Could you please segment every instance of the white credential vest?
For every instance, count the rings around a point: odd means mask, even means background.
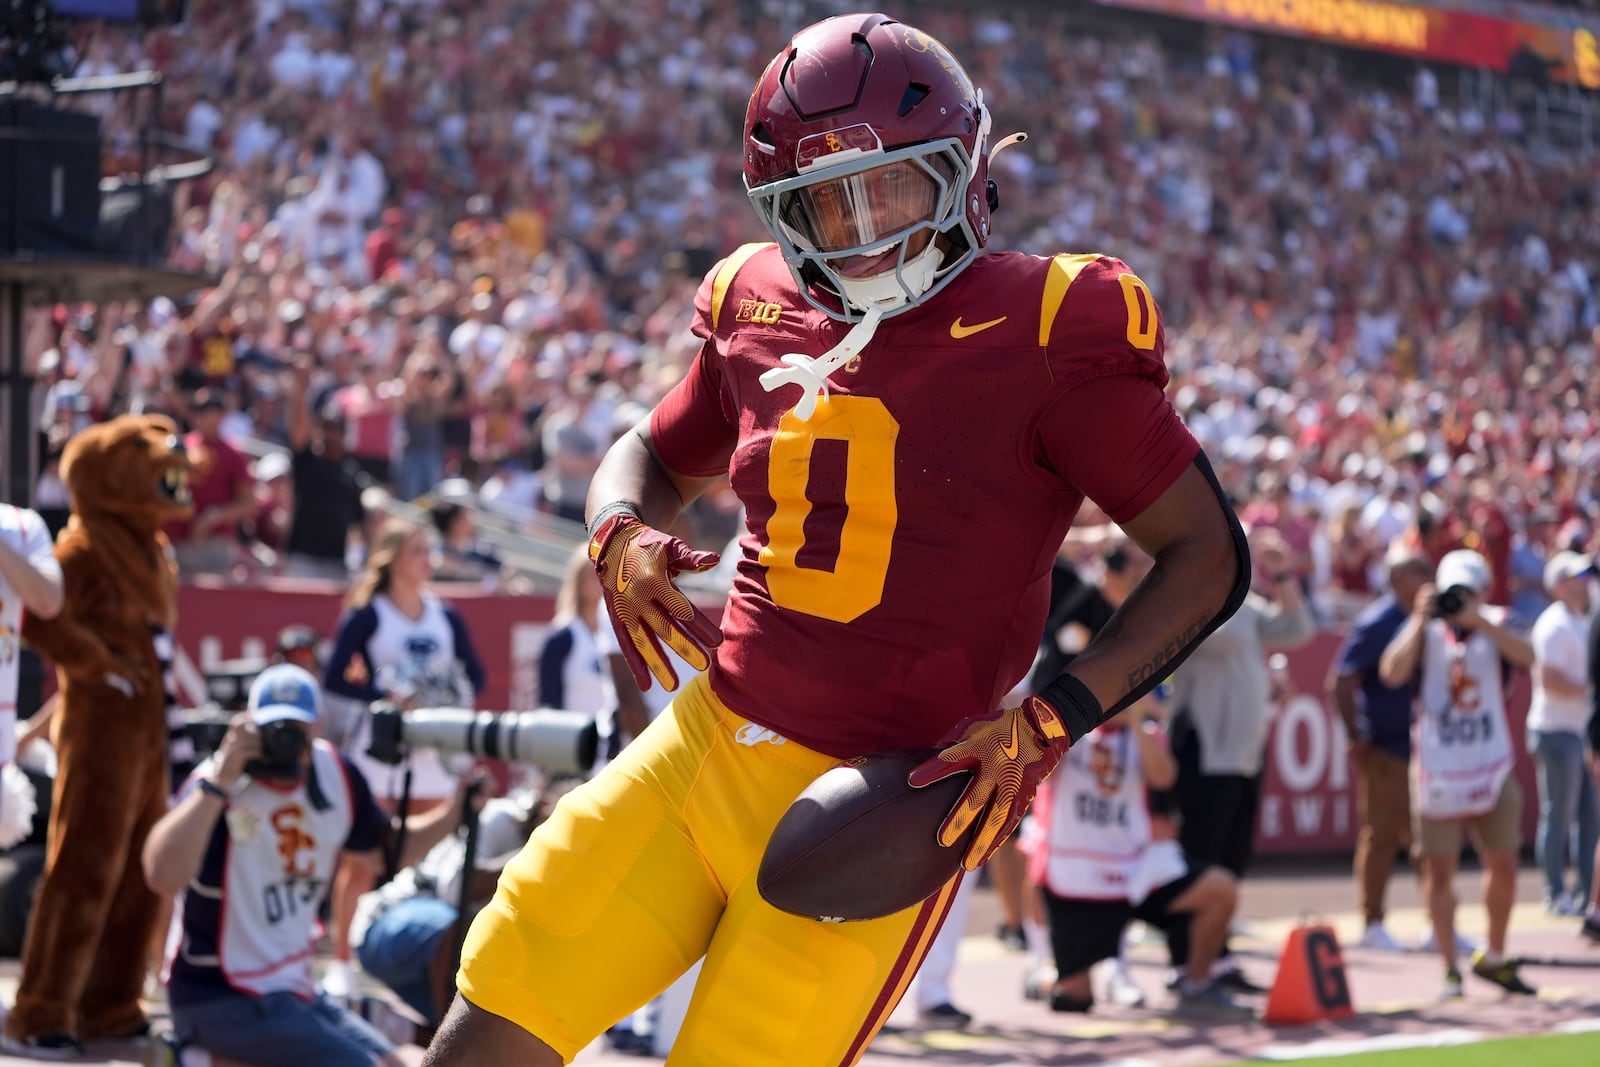
[[[1513,749],[1505,714],[1502,657],[1490,637],[1476,631],[1459,638],[1445,622],[1433,620],[1424,631],[1423,665],[1418,697],[1420,713],[1413,731],[1417,762],[1417,801],[1419,814],[1432,819],[1464,818],[1492,811],[1513,765]],[[1484,608],[1484,613],[1499,622],[1498,609]]]
[[[0,576],[0,766],[15,759],[20,640],[24,616],[24,607],[20,595]],[[54,574],[59,581],[60,568],[52,553],[52,543],[47,526],[37,514],[8,504],[0,506],[0,537],[36,569]]]
[[[1046,784],[1053,790],[1047,846],[1046,882],[1052,893],[1069,899],[1104,900],[1128,899],[1130,880],[1152,838],[1144,773],[1137,739],[1125,729],[1095,731],[1072,747]]]
[[[318,913],[354,821],[350,787],[335,749],[320,740],[311,749],[319,787],[329,806],[324,812],[314,808],[303,784],[284,792],[254,780],[232,798],[226,812],[229,840],[220,874],[204,869],[180,898],[180,908],[170,931],[179,944],[169,944],[169,961],[175,950],[191,968],[219,968],[227,986],[257,996],[284,991],[306,999],[317,994],[311,968]],[[196,908],[196,916],[182,915],[194,894],[220,901],[220,909]],[[218,915],[214,929],[201,929],[212,924],[196,917],[202,910]]]

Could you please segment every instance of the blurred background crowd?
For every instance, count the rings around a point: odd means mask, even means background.
[[[298,449],[333,457],[367,505],[437,496],[440,484],[532,531],[580,519],[586,481],[606,446],[679,379],[696,349],[688,329],[696,284],[721,255],[762,233],[743,195],[733,143],[757,69],[795,26],[832,9],[817,3],[737,0],[256,0],[247,19],[235,5],[201,0],[182,26],[139,33],[104,28],[80,40],[80,75],[155,67],[166,74],[159,124],[217,156],[214,172],[179,188],[173,264],[217,279],[189,300],[40,311],[30,329],[47,458],[83,423],[122,411],[166,411],[197,432],[190,450],[224,457],[196,468],[200,518],[175,535],[191,569],[284,572],[293,553]],[[948,6],[917,15],[962,58],[996,114],[996,134],[1026,129],[1028,145],[1000,156],[996,246],[1032,251],[1101,250],[1121,257],[1150,284],[1165,311],[1173,399],[1207,447],[1245,516],[1282,532],[1323,617],[1341,619],[1380,588],[1383,546],[1407,534],[1436,556],[1460,544],[1482,549],[1496,566],[1496,597],[1529,619],[1541,608],[1540,565],[1556,545],[1593,549],[1599,536],[1595,260],[1600,213],[1591,155],[1546,138],[1512,97],[1486,111],[1448,75],[1396,60],[1215,29],[1104,19],[1088,5],[1026,5],[1025,20]],[[716,496],[695,512],[695,538],[717,548],[738,528],[734,507]],[[107,99],[108,143],[135,132],[117,97]],[[37,502],[64,503],[46,458]]]

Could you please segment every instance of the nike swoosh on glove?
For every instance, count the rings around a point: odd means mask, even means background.
[[[652,673],[666,691],[674,691],[680,683],[662,648],[663,642],[698,671],[710,665],[707,651],[721,644],[721,629],[701,614],[671,580],[679,573],[705,571],[719,563],[718,553],[692,550],[685,542],[646,525],[625,512],[607,518],[589,540],[588,555],[599,578],[621,650],[641,690],[649,690]]]
[[[1071,742],[1057,709],[1038,696],[1030,696],[1018,707],[1003,709],[995,715],[970,718],[959,724],[944,741],[938,754],[909,772],[908,784],[919,789],[964,771],[972,773],[972,779],[939,830],[938,841],[947,848],[957,843],[974,823],[979,828],[962,862],[969,872],[981,866],[1017,828],[1037,789],[1066,752]]]

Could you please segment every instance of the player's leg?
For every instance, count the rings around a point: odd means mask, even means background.
[[[688,682],[668,710],[597,777],[567,794],[503,872],[495,897],[473,923],[464,947],[457,987],[476,1011],[458,1004],[437,1039],[439,1064],[470,1063],[487,1067],[535,1062],[540,1047],[504,1029],[514,1024],[568,1060],[612,1024],[659,994],[705,952],[728,904],[726,885],[753,874],[771,829],[794,796],[835,760],[795,744],[738,745],[734,737],[745,720],[734,720],[700,676]]]
[[[668,1061],[669,1065],[738,1064],[742,1067],[846,1067],[857,1062],[908,989],[950,909],[960,880],[955,879],[922,905],[883,919],[864,922],[824,923],[779,912],[759,897],[753,863],[746,877],[734,891],[709,950],[699,984]]]

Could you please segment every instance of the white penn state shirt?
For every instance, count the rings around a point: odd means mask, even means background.
[[[15,759],[20,640],[24,617],[24,607],[20,594],[0,575],[0,765],[8,764]],[[0,506],[0,537],[36,570],[61,583],[61,569],[53,554],[51,536],[43,519],[31,510],[6,504]]]
[[[1514,753],[1505,713],[1502,656],[1490,637],[1476,630],[1459,637],[1445,621],[1435,619],[1426,624],[1418,700],[1419,712],[1414,728],[1414,748],[1417,765],[1417,809],[1423,817],[1440,820],[1470,817],[1492,811],[1513,768]],[[1503,621],[1506,609],[1487,606],[1479,610],[1496,625]]]

